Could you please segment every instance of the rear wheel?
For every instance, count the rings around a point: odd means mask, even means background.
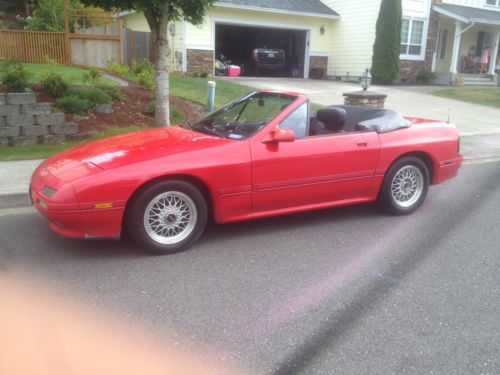
[[[391,166],[386,174],[378,200],[383,209],[392,214],[397,215],[402,215],[409,214],[415,211],[424,201],[428,191],[429,181],[429,175],[428,170],[425,164],[421,159],[414,157],[405,157],[398,160]]]
[[[132,202],[127,218],[127,227],[132,240],[139,246],[155,253],[165,254],[183,251],[192,245],[203,233],[207,220],[207,206],[203,196],[193,185],[183,181],[161,181],[147,188]]]

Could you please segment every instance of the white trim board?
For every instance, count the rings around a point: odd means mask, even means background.
[[[282,14],[292,15],[306,17],[311,17],[327,19],[340,19],[340,15],[330,15],[315,13],[311,13],[295,11],[290,11],[278,9],[270,8],[265,8],[253,6],[244,6],[240,5],[226,4],[216,3],[214,6],[216,7],[238,9],[247,10],[262,12]]]

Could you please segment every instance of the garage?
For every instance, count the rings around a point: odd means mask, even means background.
[[[303,29],[292,29],[264,26],[260,27],[247,25],[215,22],[215,53],[216,59],[220,59],[221,54],[233,64],[241,67],[241,76],[294,77],[307,78],[309,61],[308,41],[309,30]]]

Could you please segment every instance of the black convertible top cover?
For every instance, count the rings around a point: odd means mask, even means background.
[[[327,108],[340,108],[346,110],[346,123],[343,129],[348,132],[359,131],[375,131],[379,133],[393,131],[402,128],[408,128],[412,123],[404,119],[402,115],[397,112],[390,110],[348,105],[334,105]]]

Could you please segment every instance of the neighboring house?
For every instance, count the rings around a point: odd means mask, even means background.
[[[302,76],[306,78],[316,71],[324,71],[329,77],[347,80],[356,80],[371,64],[376,23],[380,7],[381,0],[354,1],[350,0],[219,0],[207,13],[204,23],[197,26],[181,21],[176,23],[171,36],[172,62],[173,69],[191,72],[212,72],[215,58],[222,53],[237,64],[245,65],[250,57],[252,48],[261,47],[281,48],[298,59]],[[435,71],[441,83],[456,82],[457,74],[464,73],[478,74],[480,56],[485,46],[489,46],[492,57],[488,72],[492,76],[464,76],[460,78],[474,83],[493,84],[500,31],[500,0],[402,0],[403,12],[401,55],[401,80],[413,81],[420,70]],[[141,14],[127,13],[122,16],[126,26],[134,31],[149,31],[145,18]],[[468,55],[474,46],[473,64]]]

